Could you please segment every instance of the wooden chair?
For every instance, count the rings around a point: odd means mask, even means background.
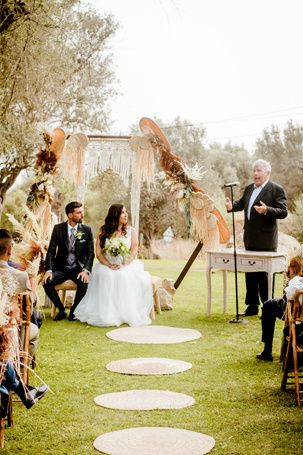
[[[27,292],[22,293],[18,294],[18,303],[20,311],[19,331],[20,337],[20,349],[19,353],[20,363],[20,370],[19,374],[22,381],[25,385],[28,385],[28,375],[29,367],[31,362],[30,349],[30,334],[31,312],[31,305],[30,294]]]
[[[56,291],[59,293],[64,308],[66,307],[65,296],[66,298],[66,291],[76,291],[77,289],[77,285],[71,280],[66,280],[66,281],[62,283],[55,286]],[[55,317],[56,313],[56,308],[52,302],[51,304],[51,317]]]
[[[3,448],[4,446],[4,442],[5,424],[5,420],[4,418],[0,418],[0,448]],[[4,376],[4,366],[1,360],[0,365],[0,380],[1,382]]]
[[[152,276],[153,300],[154,304],[151,311],[150,315],[151,319],[155,320],[155,312],[161,314],[161,307],[158,292],[159,287],[162,285],[162,281],[160,277],[156,276]],[[65,299],[66,295],[66,291],[77,291],[77,285],[71,280],[67,280],[62,283],[55,286],[56,291],[59,293],[61,301],[65,309],[66,303]],[[55,317],[56,313],[56,308],[52,302],[51,307],[51,317]]]
[[[296,327],[303,322],[303,306],[300,302],[299,297],[303,298],[303,290],[299,290],[296,294],[293,301],[287,301],[287,315],[289,326],[289,334],[286,338],[287,340],[287,347],[283,365],[284,371],[281,386],[281,390],[286,390],[287,384],[295,387],[296,402],[297,406],[301,406],[303,403],[303,372],[299,372],[299,362],[302,367],[303,353],[303,340],[298,340],[297,337]]]
[[[8,427],[12,426],[13,421],[12,418],[12,397],[10,393],[9,395],[8,409],[8,413],[7,417],[0,418],[0,448],[4,448],[4,439],[6,425]],[[1,377],[1,381],[3,377],[2,375],[4,371],[2,368],[3,365],[1,361],[1,367],[0,365],[1,371]]]
[[[0,448],[4,448],[4,442],[5,426],[5,420],[4,418],[0,418]]]

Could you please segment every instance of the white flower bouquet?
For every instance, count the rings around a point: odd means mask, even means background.
[[[124,262],[124,260],[130,253],[130,251],[124,240],[120,238],[116,237],[112,237],[112,238],[108,240],[105,246],[103,252],[108,256],[106,257],[110,257],[110,262],[113,263],[120,263]],[[117,261],[113,258],[117,258],[118,261]]]

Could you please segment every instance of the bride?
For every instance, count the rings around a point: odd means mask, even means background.
[[[97,326],[118,326],[124,323],[134,326],[147,325],[151,323],[149,316],[153,303],[151,278],[148,272],[144,271],[143,263],[137,259],[138,242],[135,230],[128,225],[128,215],[125,207],[120,204],[113,204],[109,209],[100,233],[96,241],[96,255],[98,260],[93,267],[91,279],[86,295],[79,304],[75,311],[75,317],[82,322]]]

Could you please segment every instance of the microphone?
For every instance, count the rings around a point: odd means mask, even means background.
[[[223,185],[223,188],[238,186],[239,186],[240,183],[238,182],[230,182],[232,183],[227,183]]]

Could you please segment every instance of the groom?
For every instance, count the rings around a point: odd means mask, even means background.
[[[84,213],[82,204],[78,202],[70,202],[65,209],[68,221],[55,225],[52,233],[48,250],[46,257],[45,264],[46,273],[45,273],[42,281],[46,294],[59,310],[58,314],[55,318],[56,321],[66,318],[65,310],[56,290],[55,286],[69,279],[73,281],[77,284],[77,289],[74,302],[68,318],[71,322],[75,320],[74,313],[75,309],[86,293],[89,280],[89,275],[92,268],[94,257],[93,235],[90,227],[82,223]]]

